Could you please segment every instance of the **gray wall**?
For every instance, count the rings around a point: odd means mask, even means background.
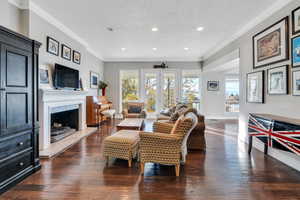
[[[273,95],[271,96],[266,94],[266,104],[254,104],[246,103],[246,74],[253,71],[252,50],[252,36],[269,26],[286,16],[291,15],[291,11],[299,6],[300,6],[300,1],[293,1],[288,5],[284,8],[279,11],[269,18],[258,25],[247,33],[242,36],[215,54],[204,61],[204,68],[215,61],[219,58],[231,52],[236,49],[240,48],[240,116],[239,121],[240,129],[240,133],[239,138],[244,141],[246,141],[247,135],[247,126],[248,116],[249,112],[258,113],[268,113],[290,117],[296,118],[300,118],[300,98],[295,96],[290,95]],[[295,156],[291,154],[287,154],[275,150],[271,150],[270,154],[278,159],[283,161],[288,164],[300,170],[300,158]],[[278,63],[270,66],[257,69],[260,70],[267,69],[273,67],[279,66],[292,63],[289,61]],[[261,149],[260,145],[256,140],[255,144],[257,148]],[[292,70],[290,66],[290,73]]]
[[[100,77],[103,78],[103,62],[99,59],[89,53],[83,45],[71,38],[67,35],[43,19],[34,13],[30,11],[30,21],[29,36],[33,39],[37,40],[43,44],[40,50],[40,66],[48,66],[52,69],[54,64],[57,63],[76,69],[80,70],[80,76],[83,82],[83,87],[89,91],[89,95],[97,95],[99,90],[90,88],[90,71],[93,71],[99,73]],[[76,64],[71,61],[66,60],[61,57],[61,55],[57,56],[50,54],[46,51],[46,47],[47,35],[70,47],[75,50],[80,51],[82,59],[80,65]],[[61,48],[59,52],[61,53]]]
[[[119,78],[120,80],[119,74],[120,70],[131,69],[139,69],[137,70],[146,69],[153,69],[153,65],[157,64],[161,64],[161,62],[105,62],[104,65],[104,79],[108,84],[107,95],[113,103],[115,108],[117,108],[118,111],[120,100],[120,92],[119,83],[120,85]],[[169,69],[200,69],[200,62],[167,62]]]
[[[8,5],[8,1],[6,0],[0,0],[0,25],[7,27],[9,23],[9,16]]]

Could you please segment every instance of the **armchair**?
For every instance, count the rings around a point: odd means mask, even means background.
[[[140,158],[142,175],[144,172],[144,164],[150,162],[168,165],[175,165],[176,176],[179,176],[180,168],[180,163],[185,163],[186,159],[187,151],[187,140],[191,132],[196,125],[198,121],[197,116],[193,113],[188,113],[187,115],[179,118],[174,125],[164,123],[154,122],[154,131],[161,131],[159,132],[150,133],[148,132],[140,132]]]
[[[142,102],[129,102],[125,104],[125,109],[123,109],[122,114],[123,114],[123,118],[146,118],[146,112],[144,108],[144,103]]]

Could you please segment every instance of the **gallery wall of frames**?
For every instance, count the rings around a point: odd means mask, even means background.
[[[256,34],[252,37],[253,47],[253,71],[248,73],[246,78],[247,82],[246,92],[247,96],[247,103],[265,103],[265,92],[266,90],[268,95],[287,95],[300,96],[300,6],[292,11],[291,16],[287,16],[273,24]],[[280,65],[281,62],[288,61],[286,60],[291,60],[291,65]],[[292,30],[292,34],[290,34],[290,29]],[[276,67],[272,66],[276,63]],[[262,66],[265,69],[261,70]]]

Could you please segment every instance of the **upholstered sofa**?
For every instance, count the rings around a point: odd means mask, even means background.
[[[198,119],[198,122],[196,126],[191,133],[188,139],[187,145],[188,149],[193,150],[201,150],[205,151],[206,149],[205,130],[205,118],[204,116],[199,114],[196,109],[190,108],[185,108],[185,110],[181,113],[184,115],[185,115],[190,112],[192,112],[197,115]],[[175,122],[171,120],[171,117],[173,116],[169,116],[164,114],[159,114],[156,121],[164,124],[166,125],[158,125],[167,129],[171,129]],[[159,132],[158,130],[154,130],[154,132]],[[155,124],[154,125],[154,129],[156,129]],[[176,109],[173,111],[176,112]]]

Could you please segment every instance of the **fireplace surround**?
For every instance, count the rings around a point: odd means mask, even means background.
[[[78,125],[74,128],[81,131],[87,128],[86,123],[86,107],[85,100],[87,92],[83,91],[59,90],[44,89],[39,91],[39,107],[40,129],[40,134],[39,147],[41,151],[45,150],[51,146],[51,117],[54,113],[58,113],[66,111],[77,110],[78,114]],[[64,140],[68,140],[67,136]]]

